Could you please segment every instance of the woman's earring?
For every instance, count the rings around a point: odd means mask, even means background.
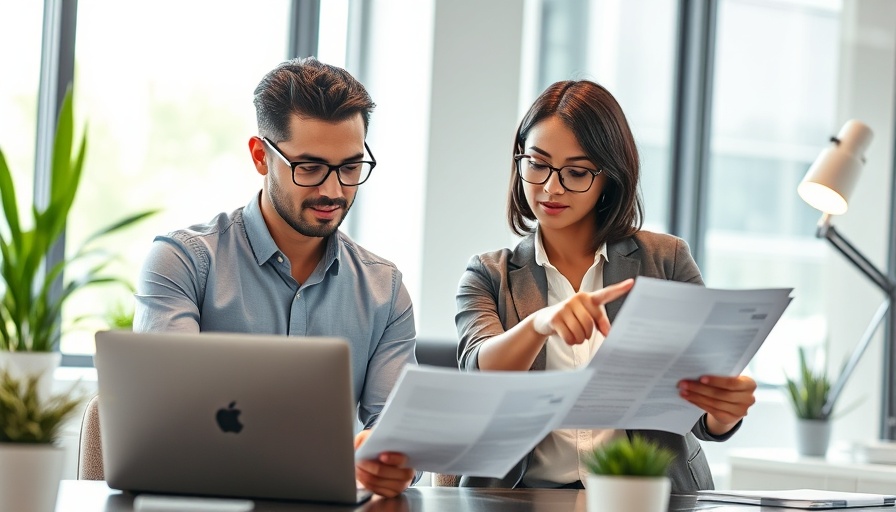
[[[602,193],[599,199],[598,204],[598,212],[603,212],[609,209],[610,205],[607,203],[606,198],[607,194],[606,193]]]

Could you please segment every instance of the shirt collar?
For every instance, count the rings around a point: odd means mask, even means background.
[[[280,253],[279,249],[273,239],[264,221],[259,204],[261,192],[258,192],[243,210],[243,217],[246,234],[258,265],[263,265],[273,257]]]
[[[536,226],[536,230],[534,238],[535,254],[535,263],[544,267],[553,267],[549,260],[543,245],[542,238],[542,234],[540,230],[540,226]],[[604,262],[608,260],[607,251],[607,245],[604,241],[595,253],[594,263],[598,263],[602,258]]]
[[[256,261],[259,267],[282,253],[273,239],[267,226],[264,221],[260,208],[260,197],[262,192],[258,192],[243,210],[243,216],[246,233]],[[327,238],[323,267],[326,271],[340,260],[339,241],[344,236],[338,229],[335,234]],[[338,263],[334,269],[338,272]]]

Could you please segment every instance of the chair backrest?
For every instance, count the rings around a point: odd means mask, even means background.
[[[457,341],[453,340],[421,339],[417,339],[415,351],[417,360],[419,364],[434,365],[449,368],[458,369],[457,354]]]
[[[84,480],[105,480],[98,409],[98,395],[95,395],[88,403],[83,416],[80,435],[77,478]]]

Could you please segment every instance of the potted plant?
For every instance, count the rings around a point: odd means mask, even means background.
[[[832,384],[825,369],[815,371],[808,363],[804,347],[799,347],[799,373],[797,378],[786,377],[786,390],[792,404],[797,417],[797,433],[798,451],[801,455],[812,456],[825,456],[829,442],[831,426],[830,420],[834,403],[829,403],[832,399],[830,395]]]
[[[631,439],[625,437],[617,438],[597,447],[584,461],[589,473],[586,479],[586,508],[588,512],[611,510],[615,512],[665,512],[668,507],[671,489],[671,482],[667,475],[668,468],[675,456],[672,451],[635,434]]]
[[[48,256],[65,229],[66,221],[80,184],[87,142],[86,133],[78,144],[74,142],[72,92],[69,86],[63,101],[55,133],[52,162],[49,179],[49,195],[45,205],[37,205],[30,209],[31,219],[20,216],[12,175],[2,151],[0,151],[0,198],[6,226],[0,225],[0,367],[5,367],[15,376],[41,374],[39,392],[45,396],[49,393],[53,371],[59,363],[60,355],[57,350],[61,332],[60,320],[63,304],[78,290],[98,284],[121,282],[118,278],[105,274],[105,267],[114,259],[109,255],[91,248],[90,244],[103,236],[131,225],[156,211],[147,211],[130,216],[94,233],[74,255],[47,268]],[[87,269],[77,275],[63,274],[75,261]],[[53,284],[61,276],[65,278],[61,291],[53,290]]]
[[[4,369],[0,367],[0,509],[5,511],[24,510],[36,512],[50,512],[54,510],[65,455],[64,448],[57,445],[61,428],[84,403],[86,396],[78,394],[74,390],[42,399],[38,392],[39,375],[32,375],[20,380]]]

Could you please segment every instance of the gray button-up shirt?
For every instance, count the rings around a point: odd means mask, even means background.
[[[396,266],[366,250],[338,231],[327,239],[326,253],[306,282],[300,285],[291,275],[290,262],[276,245],[262,217],[257,194],[246,207],[218,215],[209,222],[156,237],[143,266],[137,286],[134,331],[214,331],[311,336],[339,336],[350,340],[354,394],[359,406],[358,418],[367,428],[374,423],[405,364],[415,364],[415,327],[411,300]]]

